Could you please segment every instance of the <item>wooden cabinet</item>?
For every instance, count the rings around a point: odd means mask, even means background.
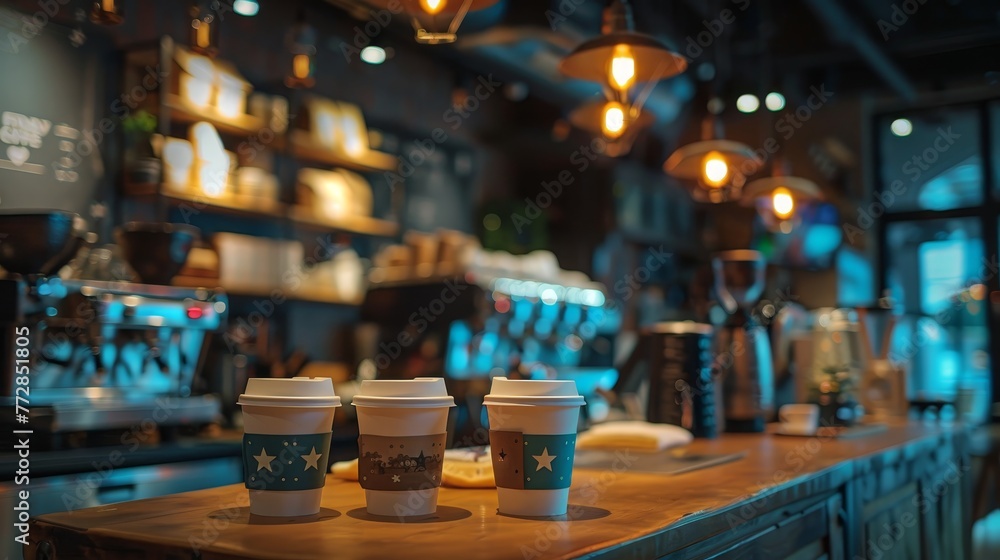
[[[676,550],[658,557],[667,560],[689,560],[707,558],[715,560],[780,559],[810,560],[819,559],[914,560],[951,560],[971,557],[969,459],[966,437],[960,432],[938,434],[911,445],[888,449],[884,453],[862,457],[790,486],[748,497],[712,515],[690,521],[685,529],[674,531],[674,535],[684,535],[684,539],[666,539],[661,549]]]

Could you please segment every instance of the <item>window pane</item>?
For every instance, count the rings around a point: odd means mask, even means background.
[[[995,272],[985,257],[978,218],[961,218],[892,223],[887,227],[887,281],[898,312],[903,314],[894,333],[890,359],[903,365],[909,373],[911,396],[939,397],[951,400],[962,395],[989,395],[989,370],[986,289],[983,283]],[[975,402],[977,416],[985,416],[987,402]]]
[[[878,120],[876,125],[882,156],[878,201],[890,212],[917,210],[943,210],[980,205],[982,201],[982,162],[979,150],[979,123],[976,108],[943,110],[885,117]]]

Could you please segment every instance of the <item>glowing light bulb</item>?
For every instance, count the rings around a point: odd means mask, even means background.
[[[602,129],[605,135],[611,138],[617,138],[624,132],[625,126],[625,117],[624,110],[621,104],[616,102],[608,102],[605,107],[602,122]]]
[[[615,47],[609,70],[609,76],[611,85],[621,92],[631,86],[635,78],[635,60],[629,47],[623,44],[620,44]]]
[[[446,0],[420,0],[420,4],[422,9],[427,13],[431,15],[435,15],[441,11],[444,7],[446,3]]]
[[[772,198],[772,206],[774,214],[781,219],[786,219],[791,216],[794,209],[794,201],[790,191],[784,187],[778,187],[773,191]]]
[[[706,184],[713,187],[719,187],[724,185],[730,175],[729,167],[726,161],[720,153],[713,151],[706,155],[703,161],[703,179]]]
[[[195,20],[194,25],[196,32],[196,45],[200,48],[204,49],[209,47],[211,45],[210,32],[210,23],[205,20]]]
[[[309,77],[311,68],[311,61],[309,55],[303,54],[296,54],[293,58],[293,77],[300,79],[305,79]]]

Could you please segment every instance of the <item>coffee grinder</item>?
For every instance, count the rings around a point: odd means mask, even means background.
[[[773,366],[769,338],[765,327],[750,313],[762,294],[765,284],[766,261],[760,252],[751,250],[733,250],[719,253],[713,259],[714,281],[715,291],[721,305],[728,315],[724,324],[716,330],[713,345],[717,378],[722,385],[725,430],[729,432],[762,432],[768,419],[773,415],[774,397]]]

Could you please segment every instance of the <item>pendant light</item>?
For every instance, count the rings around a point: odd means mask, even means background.
[[[289,51],[291,55],[289,71],[285,79],[286,86],[293,88],[312,88],[315,84],[315,72],[314,59],[317,52],[316,44],[317,38],[316,30],[308,22],[304,10],[299,12],[296,23],[289,32],[287,40]]]
[[[190,13],[192,18],[191,23],[191,47],[192,51],[206,56],[213,57],[219,52],[219,23],[218,10],[220,6],[218,0],[199,0],[192,5]]]
[[[410,19],[415,32],[415,40],[422,44],[441,44],[452,43],[457,40],[457,32],[468,13],[481,10],[497,4],[500,0],[372,0],[368,3],[380,8],[397,12],[400,2]]]
[[[114,0],[100,0],[94,2],[90,15],[90,20],[95,23],[102,25],[120,25],[124,20],[123,14],[120,8],[119,3]]]
[[[583,104],[572,111],[568,118],[569,122],[578,128],[601,138],[608,144],[604,154],[613,157],[618,157],[627,154],[630,150],[639,132],[647,128],[653,124],[654,118],[652,114],[637,107],[624,105],[616,101],[591,101]]]
[[[602,34],[579,45],[560,62],[559,69],[565,76],[603,84],[609,101],[615,101],[624,106],[629,106],[633,100],[630,95],[632,88],[638,84],[658,81],[680,74],[686,70],[687,62],[684,57],[671,51],[655,38],[635,31],[632,10],[627,0],[614,0],[603,12]]]
[[[790,233],[796,225],[799,205],[806,202],[823,199],[820,188],[811,180],[790,175],[790,167],[786,161],[776,160],[773,166],[773,175],[753,181],[747,185],[744,191],[742,203],[747,206],[754,206],[762,220],[769,230]]]
[[[664,172],[679,179],[690,181],[699,188],[692,189],[692,197],[697,201],[717,203],[739,199],[747,177],[759,170],[763,163],[749,146],[739,142],[724,139],[721,121],[711,112],[702,123],[702,140],[681,147],[671,154],[664,164]]]

